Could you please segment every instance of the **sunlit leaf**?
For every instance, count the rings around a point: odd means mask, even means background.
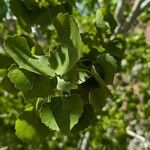
[[[53,68],[57,74],[62,75],[72,68],[75,64],[81,57],[82,53],[82,48],[83,42],[82,44],[81,38],[77,24],[74,18],[71,16],[67,14],[64,14],[60,13],[54,21],[54,25],[56,29],[60,39],[62,43],[62,47],[51,54],[50,60],[51,68]]]
[[[96,12],[96,26],[102,29],[106,27],[106,23],[104,21],[104,17],[102,13],[102,10],[100,9],[99,8]]]
[[[41,76],[37,75],[27,71],[18,69],[18,67],[12,66],[9,70],[8,76],[10,79],[14,84],[16,88],[17,89],[23,92],[24,96],[28,99],[38,97],[45,97],[49,95],[53,90],[56,86],[57,85],[57,81],[56,78],[52,79],[47,78],[49,77]]]
[[[16,122],[15,126],[16,132],[17,137],[23,141],[25,142],[33,145],[36,146],[40,145],[43,140],[44,142],[45,137],[49,134],[49,132],[48,128],[43,125],[36,113],[33,109],[34,108],[30,108],[30,109],[25,110],[19,117]]]
[[[39,59],[35,57],[31,54],[30,49],[26,40],[26,39],[17,35],[13,36],[9,36],[5,41],[5,49],[8,54],[14,59],[19,66],[19,67],[35,73],[47,76],[53,76],[55,75],[53,71],[52,70],[48,65],[48,62],[44,61],[42,60],[44,59]]]

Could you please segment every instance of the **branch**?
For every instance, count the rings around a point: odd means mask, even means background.
[[[126,21],[122,27],[120,29],[119,33],[127,34],[126,33],[128,32],[132,25],[135,21],[141,12],[141,11],[140,7],[143,1],[144,0],[136,0],[129,15],[126,20]]]
[[[150,0],[136,0],[136,1],[133,6],[131,12],[130,11],[129,15],[123,25],[118,25],[115,30],[113,35],[111,36],[110,40],[113,40],[118,33],[125,35],[126,35],[131,28],[133,23],[135,22],[137,18],[144,10],[145,9],[149,7],[150,5]]]
[[[131,130],[130,131],[129,127],[126,128],[126,133],[130,136],[137,139],[142,142],[144,146],[146,149],[149,148],[150,144],[150,142],[144,137],[140,135],[139,135]]]
[[[82,150],[87,150],[88,148],[88,144],[90,136],[90,132],[87,131],[84,136],[82,141],[81,141],[79,149]]]
[[[5,147],[0,148],[0,150],[8,150],[8,146],[3,146]]]
[[[126,132],[128,135],[137,139],[144,143],[146,140],[145,138],[140,135],[139,135],[127,128],[126,131]]]
[[[150,6],[150,0],[146,0],[141,4],[140,8],[141,12],[144,12],[142,11]]]
[[[123,24],[125,19],[123,14],[125,6],[125,0],[119,0],[116,7],[115,13],[115,17],[118,25],[119,25]]]

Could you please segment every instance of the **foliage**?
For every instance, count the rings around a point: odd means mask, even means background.
[[[129,62],[134,62],[142,55],[138,63],[143,65],[141,75],[132,73],[136,80],[141,80],[140,87],[143,93],[147,90],[147,93],[144,94],[143,103],[138,106],[145,112],[144,121],[148,118],[149,113],[148,109],[150,105],[146,99],[149,96],[148,85],[149,78],[143,78],[143,76],[149,76],[149,51],[149,46],[145,47],[144,39],[139,36],[134,37],[130,36],[126,40],[124,36],[120,34],[114,35],[117,24],[113,15],[114,8],[116,2],[103,1],[101,7],[98,0],[85,2],[78,0],[74,1],[64,0],[54,0],[50,1],[42,0],[11,0],[9,1],[1,0],[0,5],[3,9],[0,9],[0,100],[1,106],[0,110],[2,124],[0,128],[1,136],[7,128],[7,124],[11,128],[7,136],[13,138],[13,143],[0,137],[0,148],[8,144],[8,149],[46,149],[75,148],[79,140],[82,146],[82,135],[90,134],[88,146],[94,149],[126,149],[129,138],[126,133],[127,124],[125,118],[128,111],[122,109],[125,99],[127,98],[126,102],[129,106],[129,111],[135,110],[136,106],[134,94],[134,91],[123,91],[124,95],[120,94],[120,85],[112,86],[115,74],[121,71],[131,74],[132,65]],[[132,57],[132,51],[124,54],[125,49],[132,49],[135,57]],[[139,40],[138,46],[135,41]],[[118,87],[118,91],[114,90]]]

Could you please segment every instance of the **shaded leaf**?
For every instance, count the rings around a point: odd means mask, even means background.
[[[1,81],[0,85],[3,89],[9,93],[16,94],[19,92],[15,87],[8,77],[6,77]]]
[[[28,92],[30,93],[26,92],[28,93],[25,93],[25,97],[31,99],[29,98],[42,97],[46,97],[51,94],[56,87],[57,83],[57,79],[56,78],[50,79],[46,77],[36,75],[34,78],[32,83],[33,83],[32,89]]]
[[[72,132],[77,132],[83,130],[89,126],[90,124],[91,126],[91,124],[96,118],[94,110],[91,104],[85,104],[83,108],[83,111],[81,115],[77,124],[73,127]]]
[[[96,112],[100,112],[106,103],[106,99],[108,95],[106,91],[105,92],[104,88],[100,87],[102,88],[98,88],[90,92],[90,96],[89,100],[93,107]]]
[[[0,68],[4,68],[3,69],[5,68],[9,68],[13,62],[12,58],[7,56],[8,55],[2,54],[0,52]]]
[[[76,83],[78,79],[78,73],[77,68],[75,65],[74,67],[70,69],[67,73],[62,76],[62,78],[66,81],[73,83]]]
[[[24,0],[24,4],[26,5],[28,9],[37,9],[39,6],[37,1],[35,0]]]
[[[103,46],[106,48],[106,52],[118,59],[121,60],[123,56],[125,48],[126,48],[126,42],[124,37],[120,35],[119,34],[116,38],[111,41],[110,41],[106,44]]]
[[[94,66],[92,66],[91,71],[93,76],[96,80],[100,87],[101,89],[102,87],[107,94],[108,94],[111,99],[115,99],[114,98],[111,92],[108,88],[106,84],[102,79],[101,77],[96,70]]]
[[[79,87],[78,92],[79,92],[81,97],[84,101],[84,102],[88,102],[89,100],[89,95],[90,91],[92,91],[97,88],[99,87],[99,85],[95,79],[96,78],[90,77],[84,82],[82,83],[77,87]]]
[[[55,130],[59,130],[58,129],[62,132],[66,134],[69,133],[70,129],[77,123],[80,116],[82,112],[83,103],[79,97],[80,96],[75,95],[73,96],[72,96],[65,98],[57,97],[59,98],[53,98],[51,102],[43,104],[43,105],[40,111],[40,116],[42,120],[43,123],[51,129]]]
[[[101,77],[106,83],[107,84],[112,84],[114,77],[114,76],[117,71],[117,63],[115,59],[110,55],[107,53],[108,54],[103,54],[99,55],[98,59],[96,60],[94,64],[96,68],[97,71]]]
[[[51,24],[53,20],[57,15],[58,13],[63,12],[70,12],[70,6],[66,3],[55,5],[48,5],[45,7],[38,6],[40,5],[40,4],[33,0],[27,0],[23,1],[19,0],[11,0],[10,2],[10,6],[11,10],[15,16],[16,16],[21,27],[27,31],[30,32],[31,28],[31,26],[36,25],[40,25],[42,29],[46,29],[47,26]]]
[[[0,0],[0,20],[2,20],[2,18],[6,16],[7,8],[7,6],[5,0]]]
[[[29,25],[30,27],[31,23],[29,16],[29,12],[26,8],[26,7],[23,2],[24,1],[18,0],[11,0],[10,2],[10,6],[11,10],[15,16],[16,16],[19,23],[22,27],[22,28],[28,30],[26,31],[30,31]]]

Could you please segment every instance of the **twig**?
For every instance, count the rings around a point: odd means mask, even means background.
[[[141,4],[140,9],[141,10],[139,11],[144,12],[142,11],[150,6],[150,0],[146,0]]]
[[[142,136],[137,134],[129,129],[129,127],[126,128],[126,133],[130,136],[135,138],[142,142],[145,148],[149,148],[150,147],[150,143],[146,138]]]
[[[95,66],[93,64],[91,69],[92,75],[103,89],[104,89],[111,99],[114,100],[114,97],[108,88],[106,84],[99,75],[96,70]]]
[[[118,33],[126,34],[128,32],[132,25],[135,21],[141,12],[140,7],[143,1],[144,0],[136,0],[134,4],[130,13],[129,14],[129,15],[126,20],[122,27],[119,28]]]
[[[135,2],[131,11],[124,25],[123,26],[122,32],[124,33],[128,32],[128,31],[131,27],[132,25],[135,21],[140,13],[141,13],[140,9],[141,3],[142,5],[143,0],[136,0],[136,2]]]
[[[90,136],[90,132],[88,131],[87,131],[84,136],[82,141],[80,145],[80,148],[78,149],[83,150],[87,150],[88,146],[88,144]]]
[[[126,133],[130,136],[135,138],[141,141],[141,142],[145,142],[147,140],[145,138],[140,135],[139,135],[127,128],[126,131]]]
[[[133,23],[135,22],[137,18],[143,11],[145,9],[150,5],[150,0],[144,0],[146,1],[142,0],[136,0],[134,4],[130,13],[129,14],[129,15],[123,25],[118,25],[116,28],[114,33],[111,37],[112,40],[114,38],[116,34],[120,33],[124,35],[126,35],[131,28]]]
[[[1,148],[0,149],[1,150],[8,150],[8,146],[6,146]]]
[[[0,114],[0,118],[10,118],[12,115],[13,114]]]

